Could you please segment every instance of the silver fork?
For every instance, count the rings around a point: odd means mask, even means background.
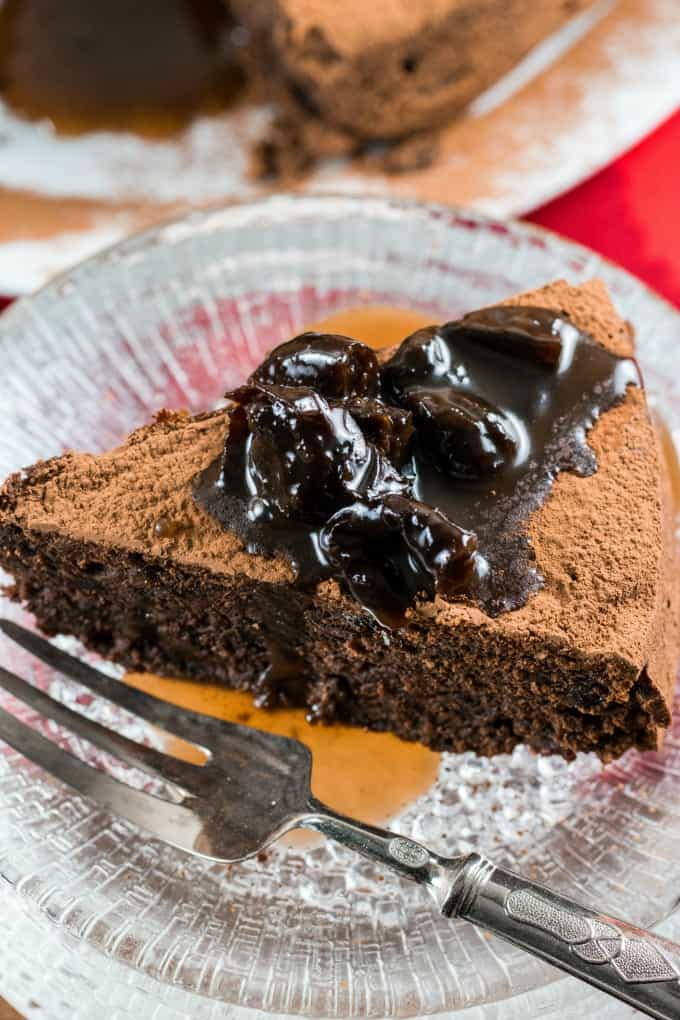
[[[237,862],[257,854],[281,835],[297,827],[313,829],[392,870],[425,886],[443,916],[463,918],[520,946],[531,953],[653,1016],[665,1020],[680,1019],[680,946],[614,918],[595,912],[495,864],[476,853],[447,859],[412,840],[338,814],[313,798],[310,787],[312,760],[310,749],[298,741],[184,710],[121,683],[11,621],[0,621],[4,634],[58,672],[144,720],[194,746],[205,754],[204,765],[193,764],[132,740],[74,711],[0,666],[0,686],[28,706],[123,761],[165,780],[178,790],[177,800],[165,799],[134,788],[84,763],[5,711],[0,709],[0,739],[82,794],[185,852],[221,862]]]

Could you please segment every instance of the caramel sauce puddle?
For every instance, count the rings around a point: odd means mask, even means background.
[[[652,418],[659,441],[662,455],[666,464],[674,513],[680,525],[680,461],[678,455],[678,451],[669,426],[658,412],[652,412]]]
[[[304,709],[263,709],[255,707],[250,694],[213,685],[159,677],[152,674],[129,673],[125,678],[126,683],[168,702],[224,720],[254,727],[272,733],[301,740],[313,753],[312,785],[315,796],[335,809],[374,824],[383,824],[406,807],[429,789],[437,777],[440,756],[418,744],[405,742],[388,733],[376,733],[358,728],[338,725],[328,726],[307,722]],[[165,750],[201,764],[203,757],[196,748],[196,756],[188,754],[185,742],[167,741]]]

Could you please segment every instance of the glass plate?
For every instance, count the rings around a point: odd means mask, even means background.
[[[4,419],[0,437],[0,475],[69,447],[103,451],[161,406],[205,409],[246,374],[268,347],[332,311],[363,303],[398,303],[447,318],[561,276],[576,282],[598,275],[607,282],[619,311],[635,323],[649,393],[676,437],[680,437],[679,316],[634,279],[585,250],[521,224],[492,222],[467,213],[377,198],[283,196],[190,216],[125,242],[74,269],[0,317]],[[282,1014],[331,1017],[410,1017],[474,1007],[475,1016],[497,1016],[496,1003],[558,982],[556,972],[511,946],[438,916],[423,891],[329,844],[308,852],[277,848],[268,860],[226,868],[192,859],[141,834],[69,790],[2,745],[0,760],[0,890],[7,907],[0,917],[0,969],[42,989],[40,1003],[50,1017],[233,1018],[249,1008]],[[659,753],[630,753],[605,769],[590,755],[568,764],[558,758],[538,758],[524,749],[489,760],[470,754],[443,756],[439,778],[431,790],[394,821],[394,827],[448,854],[477,848],[555,887],[648,926],[673,910],[680,882],[680,721]],[[134,736],[142,725],[56,677],[3,640],[0,662]],[[51,995],[44,974],[57,965],[45,949],[44,965],[35,973],[40,954],[56,931],[61,939],[61,968],[81,976],[80,984]],[[91,758],[93,750],[56,730],[62,743]],[[0,703],[29,720],[30,713],[2,693]],[[18,608],[2,601],[0,613],[22,619]],[[65,1012],[69,993],[79,1000],[77,1012]]]

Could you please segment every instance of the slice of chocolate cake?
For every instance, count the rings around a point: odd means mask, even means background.
[[[309,334],[281,346],[234,395],[232,408],[194,418],[168,411],[106,455],[66,454],[11,477],[0,491],[0,564],[15,577],[11,596],[26,603],[46,633],[74,633],[90,647],[126,666],[253,690],[263,702],[302,704],[324,723],[339,720],[385,729],[436,748],[494,754],[523,742],[540,752],[594,751],[607,761],[631,746],[657,748],[668,724],[678,648],[678,586],[668,478],[632,355],[631,331],[615,312],[600,283],[574,287],[558,282],[462,320],[415,333],[378,365],[372,351],[348,339]]]
[[[320,149],[349,151],[361,143],[402,139],[410,134],[431,131],[457,115],[470,101],[511,69],[530,49],[580,11],[590,6],[594,0],[421,0],[415,3],[410,0],[350,0],[334,4],[321,0],[231,0],[232,11],[253,36],[252,57],[256,76],[265,77],[280,114],[261,151],[262,169],[285,174],[318,157]],[[435,146],[422,140],[410,158],[427,161]]]

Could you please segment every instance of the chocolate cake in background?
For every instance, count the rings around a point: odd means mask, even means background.
[[[473,99],[512,68],[538,42],[561,27],[571,17],[592,4],[593,0],[406,0],[349,0],[340,4],[321,0],[230,0],[233,13],[252,34],[250,53],[258,73],[266,66],[266,82],[279,114],[258,149],[260,172],[284,175],[302,170],[321,155],[365,151],[369,143],[392,143],[377,154],[386,170],[410,170],[430,163],[436,152],[436,129],[455,117]]]
[[[545,501],[529,519],[529,532],[542,585],[518,608],[492,617],[463,594],[416,603],[399,629],[386,630],[332,576],[311,590],[296,585],[294,567],[283,557],[249,553],[236,532],[227,529],[194,499],[196,477],[222,456],[229,412],[220,411],[193,418],[169,411],[133,434],[123,446],[100,456],[72,453],[36,465],[9,479],[0,491],[0,565],[15,577],[9,594],[26,604],[46,633],[74,633],[90,647],[128,667],[209,681],[254,692],[262,702],[300,704],[322,722],[344,721],[392,732],[435,748],[494,754],[524,743],[542,753],[592,751],[607,761],[630,747],[658,748],[669,720],[678,649],[678,596],[673,509],[668,476],[641,386],[629,385],[621,402],[603,413],[588,434],[598,469],[587,477],[563,471]],[[556,283],[507,303],[554,310],[610,352],[625,358],[632,353],[631,329],[616,314],[602,285]]]

